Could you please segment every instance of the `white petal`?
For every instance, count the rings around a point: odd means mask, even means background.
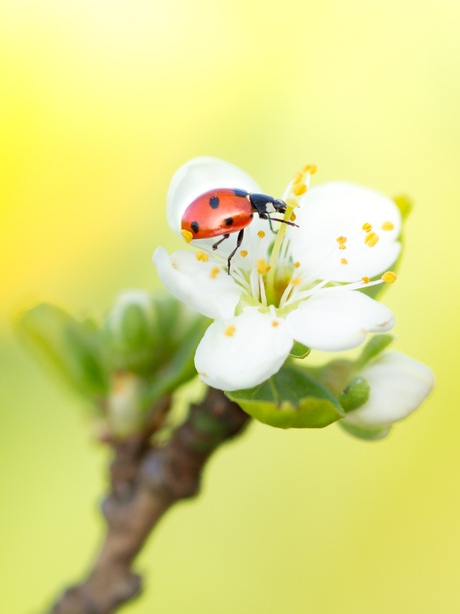
[[[313,187],[301,198],[297,218],[300,229],[290,229],[291,249],[294,260],[300,262],[307,275],[313,275],[320,279],[327,277],[337,281],[356,281],[364,276],[371,277],[381,274],[391,267],[400,253],[401,245],[398,240],[401,230],[402,221],[400,212],[393,200],[369,188],[345,182],[331,182]],[[364,223],[370,223],[380,239],[372,249],[364,245],[365,232],[361,229]],[[338,250],[336,239],[340,236],[347,237],[346,250]],[[393,230],[387,231],[381,229],[383,222],[391,222],[394,226]],[[347,264],[341,264],[341,258],[347,259]]]
[[[380,356],[360,373],[368,382],[371,388],[369,400],[360,408],[348,413],[344,421],[361,426],[388,426],[397,421],[404,419],[419,407],[431,391],[434,384],[433,372],[425,365],[399,352],[386,352]]]
[[[260,192],[259,186],[245,171],[230,163],[214,157],[203,156],[192,159],[181,167],[174,175],[170,184],[167,196],[167,217],[169,226],[174,233],[180,236],[180,221],[187,206],[197,197],[207,191],[218,188],[239,188],[251,192]]]
[[[227,275],[226,271],[219,267],[218,275],[212,275],[213,269],[218,267],[220,263],[211,257],[208,262],[198,261],[195,256],[195,252],[184,250],[177,251],[170,257],[164,248],[159,246],[152,257],[160,279],[167,289],[176,297],[203,315],[213,319],[220,318],[232,318],[243,289],[235,283],[232,277]]]
[[[285,321],[269,313],[261,313],[255,308],[246,308],[241,315],[226,321],[216,321],[207,330],[197,350],[195,357],[195,365],[202,381],[212,387],[229,391],[251,388],[265,381],[279,370],[290,353],[293,343],[292,337],[289,333]]]
[[[294,339],[311,348],[323,351],[340,351],[356,347],[364,341],[367,332],[384,332],[391,329],[394,324],[394,318],[390,309],[380,303],[357,291],[340,291],[323,294],[319,293],[306,300],[295,310],[288,315],[286,320]]]

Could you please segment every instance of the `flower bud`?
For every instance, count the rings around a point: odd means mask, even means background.
[[[344,427],[351,432],[355,429],[369,429],[380,432],[380,437],[388,433],[391,426],[395,423],[406,418],[420,406],[432,390],[434,383],[433,373],[427,366],[399,352],[387,352],[380,355],[367,365],[358,375],[366,379],[370,387],[369,399],[357,409],[348,412],[342,422]]]
[[[151,367],[156,361],[155,348],[158,338],[156,310],[154,301],[147,291],[139,290],[128,290],[119,294],[116,299],[107,319],[106,328],[110,349],[116,368],[143,372]]]

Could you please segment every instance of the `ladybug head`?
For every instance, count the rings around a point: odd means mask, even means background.
[[[279,199],[275,199],[272,204],[275,210],[276,211],[284,214],[286,211],[287,206],[285,202],[283,200]]]

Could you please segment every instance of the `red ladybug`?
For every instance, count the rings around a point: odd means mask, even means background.
[[[271,205],[276,212],[284,214],[288,205],[283,201],[264,194],[250,193],[241,189],[235,189],[219,188],[205,193],[197,197],[186,209],[181,220],[181,233],[188,242],[194,239],[202,239],[220,236],[223,237],[212,246],[213,250],[233,233],[238,232],[237,243],[235,248],[228,257],[228,274],[230,274],[230,264],[232,258],[242,243],[244,234],[244,228],[250,224],[254,217],[254,213],[258,214],[259,218],[268,220],[272,230],[272,221],[282,222],[293,226],[297,225],[283,219],[271,218],[271,213],[267,211],[267,205]]]

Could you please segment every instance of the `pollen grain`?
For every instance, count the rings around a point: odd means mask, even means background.
[[[264,231],[260,231],[257,233],[259,238],[261,238],[261,239],[265,237],[265,233]]]
[[[199,251],[196,253],[196,257],[198,261],[207,262],[209,261],[209,259],[208,255],[201,251]]]
[[[364,230],[366,232],[370,232],[372,229],[372,225],[368,223],[366,223],[362,226],[362,230]]]
[[[362,282],[363,280],[364,284],[368,284],[370,280],[369,277],[365,276],[366,277],[362,277]]]
[[[248,254],[248,252],[246,250],[242,250],[240,253],[240,254],[244,259]]]
[[[220,271],[219,267],[213,267],[211,271],[210,276],[213,279],[215,279],[219,273]]]
[[[341,259],[341,264],[345,265],[348,264],[348,261],[344,258]]]

